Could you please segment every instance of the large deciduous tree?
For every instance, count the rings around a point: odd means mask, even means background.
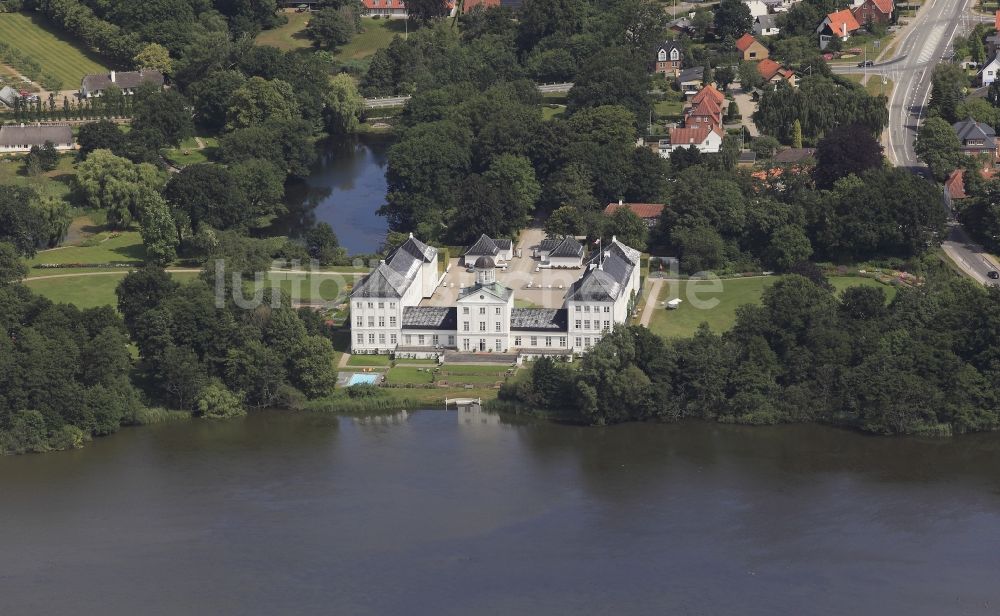
[[[919,129],[914,149],[919,158],[927,165],[936,180],[943,181],[958,165],[963,155],[961,151],[961,143],[952,126],[939,116],[926,119]]]
[[[837,180],[850,174],[861,175],[864,171],[880,167],[884,164],[881,145],[866,126],[855,124],[835,127],[819,141],[816,154],[817,164],[814,174],[817,186],[821,188],[829,188]]]

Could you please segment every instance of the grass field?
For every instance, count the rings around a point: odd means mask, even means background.
[[[168,148],[161,151],[164,157],[170,162],[176,166],[183,167],[194,164],[203,163],[210,161],[218,147],[218,139],[214,137],[202,137],[198,138],[192,137],[181,142],[180,146],[176,148]],[[197,138],[200,139],[204,147],[199,149]]]
[[[404,36],[406,25],[405,21],[400,19],[382,19],[362,18],[362,32],[355,35],[351,42],[339,49],[334,58],[341,61],[364,59],[372,55],[379,49],[388,47],[395,35]],[[414,32],[415,28],[413,23],[409,23],[409,30]]]
[[[133,263],[138,265],[145,258],[145,252],[140,235],[138,231],[112,232],[103,231],[89,238],[87,243],[94,245],[80,246],[71,246],[38,252],[28,263],[29,267],[45,263],[67,264],[72,263]]]
[[[735,322],[737,308],[743,304],[759,304],[764,290],[776,281],[776,276],[724,280],[722,293],[711,293],[712,284],[706,281],[664,283],[657,301],[657,307],[649,326],[650,330],[663,337],[688,337],[693,335],[702,322],[706,322],[714,332],[722,332],[731,328]],[[894,297],[896,289],[871,279],[858,277],[830,277],[830,282],[839,292],[850,286],[879,286],[885,291],[888,299]],[[692,304],[693,297],[703,300],[718,299],[718,304],[711,308],[699,309]],[[660,309],[661,302],[680,297],[684,302],[675,310]],[[697,295],[689,296],[689,286],[696,290]]]
[[[340,48],[334,56],[338,61],[358,60],[371,56],[379,49],[387,47],[396,34],[403,35],[406,29],[405,20],[393,19],[375,19],[362,17],[362,32],[356,34],[348,44]],[[285,11],[289,23],[277,28],[261,32],[256,39],[257,45],[267,45],[286,50],[309,48],[313,43],[302,33],[310,18],[310,13],[296,13],[292,11]],[[414,24],[410,23],[410,30],[416,29]]]
[[[349,359],[347,363],[348,366],[373,367],[387,367],[390,363],[390,359],[388,355],[352,355]]]
[[[71,303],[82,309],[108,305],[114,306],[117,302],[115,288],[128,272],[124,271],[114,271],[110,272],[102,272],[96,275],[68,277],[49,277],[24,282],[31,290],[58,303]],[[198,273],[179,272],[171,274],[175,279],[182,281],[192,280]]]
[[[894,82],[888,79],[883,83],[880,75],[872,74],[869,79],[865,87],[868,93],[873,96],[884,94],[887,96],[891,95],[894,86]],[[845,75],[850,80],[860,84],[863,75],[855,74]]]
[[[16,47],[39,62],[44,72],[62,80],[64,89],[74,89],[79,88],[83,75],[106,72],[107,68],[94,58],[63,38],[46,24],[42,16],[20,13],[0,14],[0,39]]]
[[[0,184],[34,188],[40,196],[47,197],[63,198],[70,192],[73,179],[75,175],[74,162],[74,155],[60,155],[58,167],[54,171],[45,172],[34,177],[26,176],[23,171],[23,157],[8,157],[0,158]],[[0,13],[0,18],[4,17]]]
[[[543,121],[544,120],[550,120],[555,117],[565,113],[566,109],[565,105],[546,104],[541,107]]]
[[[665,100],[654,103],[654,110],[658,117],[672,117],[681,115],[683,108],[683,102]]]

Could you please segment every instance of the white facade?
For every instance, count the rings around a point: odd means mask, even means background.
[[[721,150],[722,140],[722,135],[714,130],[710,130],[701,142],[692,141],[679,141],[675,143],[672,141],[661,141],[659,145],[659,152],[661,157],[668,158],[675,149],[695,146],[701,153],[717,153]]]
[[[980,71],[981,81],[982,85],[985,86],[992,84],[1000,74],[1000,56],[997,56]]]
[[[515,308],[513,290],[496,281],[495,262],[487,256],[476,261],[476,284],[464,290],[453,306],[419,306],[421,300],[431,295],[436,284],[437,252],[412,237],[355,288],[351,298],[351,336],[353,353],[396,353],[423,356],[446,350],[474,353],[499,353],[522,352],[531,355],[561,354],[585,351],[620,324],[626,322],[639,291],[639,252],[622,244],[615,239],[600,253],[592,256],[580,278],[568,288],[563,309]],[[436,276],[423,275],[431,270]]]

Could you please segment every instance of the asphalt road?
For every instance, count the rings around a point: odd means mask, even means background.
[[[927,176],[927,168],[918,158],[913,147],[918,127],[923,119],[931,88],[931,76],[935,65],[951,56],[951,41],[956,35],[968,32],[978,22],[992,20],[991,16],[972,15],[969,11],[970,0],[928,0],[911,23],[903,30],[893,58],[865,69],[854,66],[839,66],[832,69],[839,74],[867,72],[873,78],[889,78],[896,84],[889,100],[889,120],[884,139],[887,156],[894,165],[906,168],[920,175]],[[989,283],[988,272],[998,268],[992,257],[970,240],[960,225],[953,221],[948,226],[947,236],[941,245],[944,251],[967,275],[983,284]]]

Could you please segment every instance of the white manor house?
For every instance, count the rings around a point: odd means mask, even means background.
[[[411,236],[355,287],[351,294],[351,347],[354,354],[401,353],[414,357],[429,357],[449,351],[472,353],[515,353],[529,355],[567,355],[587,350],[617,325],[625,323],[637,300],[640,283],[640,252],[613,239],[584,260],[581,248],[577,264],[580,276],[567,286],[560,308],[515,307],[516,291],[497,280],[497,262],[488,255],[479,256],[469,265],[475,276],[474,281],[452,293],[434,293],[448,287],[439,271],[437,250]],[[562,271],[563,276],[574,276],[576,272]],[[509,250],[509,245],[501,242],[501,248]]]

